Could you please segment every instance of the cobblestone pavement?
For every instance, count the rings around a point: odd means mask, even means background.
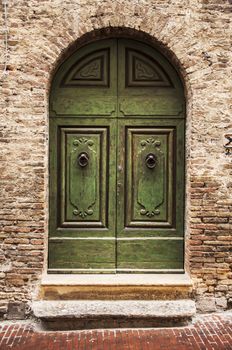
[[[172,328],[142,329],[126,329],[104,330],[66,331],[65,332],[43,331],[39,329],[38,325],[27,322],[2,322],[0,325],[0,350],[14,349],[15,350],[74,350],[72,349],[99,350],[144,350],[169,349],[173,350],[198,349],[221,349],[232,350],[232,312],[219,314],[199,316],[192,325],[186,327]]]

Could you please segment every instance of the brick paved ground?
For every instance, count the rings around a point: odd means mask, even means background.
[[[232,312],[227,313],[202,316],[195,320],[193,324],[187,327],[175,328],[151,329],[121,330],[95,330],[81,331],[59,332],[50,332],[40,331],[36,325],[29,323],[16,323],[2,322],[0,326],[0,350],[10,349],[19,350],[72,350],[76,349],[81,350],[116,350],[122,350],[126,349],[131,350],[144,350],[169,349],[173,350],[198,349],[221,349],[232,350]]]

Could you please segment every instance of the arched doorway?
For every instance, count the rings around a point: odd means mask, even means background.
[[[53,80],[50,98],[50,214],[49,237],[49,272],[81,273],[138,272],[182,272],[184,251],[184,150],[185,104],[183,87],[177,72],[166,58],[153,47],[136,40],[120,38],[103,39],[83,46],[73,54],[59,67]]]

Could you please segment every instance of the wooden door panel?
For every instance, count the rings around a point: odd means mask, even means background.
[[[114,97],[105,97],[97,96],[81,97],[75,92],[70,96],[70,91],[64,91],[62,94],[62,98],[60,97],[54,98],[52,105],[53,113],[58,116],[63,116],[67,115],[67,117],[72,116],[83,118],[89,117],[90,116],[94,116],[95,118],[104,117],[116,117],[116,110],[117,106]]]
[[[97,43],[92,43],[82,47],[72,55],[59,67],[52,84],[52,93],[50,99],[50,106],[51,116],[73,116],[81,118],[91,116],[96,118],[103,116],[116,117],[117,75],[117,40],[112,39],[104,40]]]
[[[116,145],[115,141],[116,127],[116,120],[103,120],[99,123],[89,119],[80,121],[73,118],[54,118],[53,123],[54,145],[51,145],[50,157],[53,170],[57,176],[50,178],[51,190],[51,196],[50,207],[52,220],[50,220],[50,236],[58,237],[67,236],[73,237],[96,236],[115,236],[115,184],[116,180],[115,167],[115,159]],[[87,156],[87,165],[81,166],[80,161],[82,155]],[[58,148],[54,147],[57,143]]]
[[[139,128],[134,127],[125,129],[127,144],[127,155],[125,167],[127,179],[126,184],[126,204],[127,208],[126,227],[143,227],[147,225],[151,228],[161,224],[171,228],[173,220],[172,214],[173,200],[173,188],[172,184],[173,178],[173,129],[164,129],[151,127],[149,128]],[[149,159],[151,163],[149,166]]]
[[[92,239],[70,239],[56,240],[54,239],[50,241],[49,248],[49,272],[53,273],[57,271],[60,272],[64,269],[66,273],[72,272],[74,270],[79,273],[83,273],[90,272],[104,272],[105,268],[109,273],[108,269],[112,270],[109,272],[115,272],[115,240],[108,240],[100,239],[102,240]]]
[[[183,240],[163,239],[156,240],[147,238],[149,239],[121,240],[117,241],[117,268],[119,271],[124,269],[128,269],[138,271],[141,269],[162,270],[162,269],[171,271],[178,269],[183,272]]]
[[[97,49],[93,46],[89,52],[81,55],[79,51],[78,59],[63,77],[61,84],[62,87],[97,87],[101,86],[106,88],[110,86],[110,72],[109,68],[110,62],[110,42],[108,41],[105,48]]]
[[[183,109],[184,107],[177,96],[169,96],[167,99],[167,96],[157,95],[159,96],[146,97],[146,96],[142,97],[138,96],[134,97],[135,96],[125,97],[121,96],[119,100],[119,117],[122,118],[128,117],[141,118],[141,117],[146,118],[150,117],[157,118],[173,118],[183,118]]]
[[[183,122],[176,120],[140,120],[128,119],[119,121],[119,135],[118,164],[119,168],[118,175],[118,206],[117,235],[134,237],[143,236],[183,236],[183,165]],[[146,165],[146,158],[150,155],[154,155],[155,166],[150,168]],[[182,186],[178,186],[181,182]]]
[[[125,39],[121,39],[118,43],[118,69],[120,73],[118,80],[118,103],[119,117],[123,118],[131,116],[138,117],[146,117],[153,116],[153,118],[172,116],[176,118],[183,118],[184,110],[184,98],[182,85],[177,73],[168,60],[155,49],[143,43],[137,41]]]
[[[94,128],[76,127],[74,128],[60,128],[61,135],[62,159],[62,173],[61,204],[60,202],[62,216],[61,221],[61,226],[66,227],[71,224],[74,227],[106,227],[106,186],[106,165],[109,172],[108,164],[102,161],[107,158],[107,147],[106,143],[107,139],[107,128]]]

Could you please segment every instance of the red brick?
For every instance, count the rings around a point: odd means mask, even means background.
[[[110,350],[122,350],[126,349],[137,350],[160,350],[164,349],[181,350],[193,350],[202,349],[206,350],[210,349],[219,350],[232,350],[231,324],[232,318],[232,313],[226,314],[202,316],[191,325],[185,327],[177,328],[141,329],[92,330],[57,332],[52,331],[48,332],[38,330],[38,325],[35,329],[33,324],[13,324],[5,326],[3,322],[0,326],[0,350],[14,349],[15,350],[29,350],[33,349],[44,350]]]

